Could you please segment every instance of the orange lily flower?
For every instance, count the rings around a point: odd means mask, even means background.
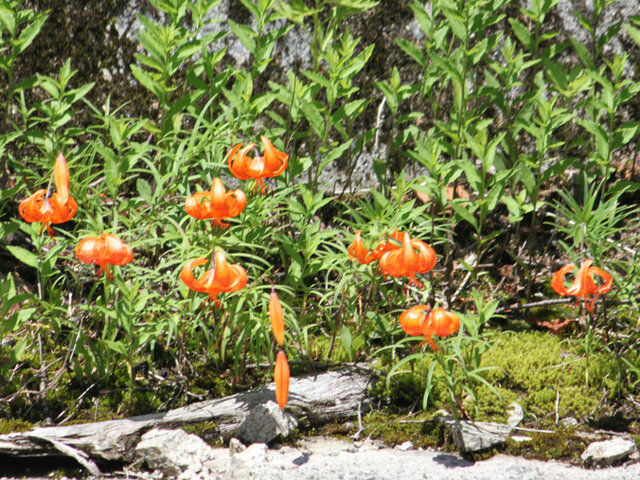
[[[52,223],[56,224],[68,222],[74,216],[77,211],[78,206],[76,200],[70,196],[70,183],[68,166],[64,155],[60,152],[56,159],[54,170],[54,181],[56,188],[56,192],[49,196],[49,191],[44,189],[39,190],[29,197],[21,202],[19,206],[19,213],[27,223],[40,222],[44,224],[43,230],[46,228],[48,234],[52,239],[55,235],[50,225]]]
[[[255,147],[255,143],[250,143],[243,148],[241,143],[234,146],[231,150],[228,156],[228,165],[231,173],[240,180],[257,179],[256,189],[259,185],[262,194],[264,191],[264,178],[274,177],[278,176],[284,172],[288,165],[289,155],[276,149],[268,138],[261,136],[260,138],[264,148],[264,153],[261,157],[257,152],[253,158],[246,154]]]
[[[599,295],[606,293],[611,289],[613,280],[612,276],[607,272],[597,267],[592,266],[592,260],[588,259],[583,263],[575,277],[572,284],[569,288],[564,286],[565,276],[577,267],[572,264],[565,265],[552,276],[551,285],[556,292],[562,296],[575,296],[577,301],[582,299],[589,312],[593,313],[593,307]],[[594,276],[600,277],[603,283],[599,285],[594,280]]]
[[[223,183],[221,179],[216,177],[213,181],[212,187],[210,192],[198,192],[187,198],[185,202],[185,209],[188,214],[198,219],[212,219],[212,224],[215,224],[222,228],[226,228],[230,224],[222,222],[222,218],[229,218],[238,216],[246,206],[247,199],[243,191],[238,189],[234,191],[226,191]]]
[[[228,265],[224,252],[216,249],[211,262],[212,268],[208,270],[197,280],[193,275],[193,269],[208,262],[207,257],[201,257],[190,261],[181,269],[180,278],[186,286],[192,290],[199,292],[205,292],[209,294],[209,300],[215,302],[216,305],[220,305],[217,295],[224,292],[229,293],[237,291],[243,288],[246,284],[248,279],[245,269],[241,266],[237,264]]]
[[[113,275],[110,272],[107,265],[124,265],[133,260],[133,251],[130,246],[113,234],[104,233],[99,236],[89,236],[82,239],[78,244],[75,251],[75,256],[84,263],[91,264],[97,264],[99,268],[95,275],[100,275],[103,271],[109,279],[113,279]]]
[[[418,305],[408,309],[401,314],[399,318],[399,322],[403,330],[409,335],[414,336],[423,335],[425,340],[436,353],[438,348],[432,337],[434,335],[441,337],[446,337],[456,332],[460,326],[460,321],[457,315],[440,307],[430,310],[429,305]]]
[[[403,233],[402,246],[386,252],[380,258],[379,262],[382,272],[386,275],[394,277],[409,277],[409,283],[414,283],[418,288],[422,288],[422,284],[415,278],[415,273],[425,273],[431,270],[435,266],[436,260],[436,255],[434,250],[424,242],[416,239],[411,239],[407,233]]]
[[[280,350],[277,355],[274,374],[276,397],[277,402],[281,410],[284,410],[288,399],[289,391],[289,386],[290,372],[287,358],[284,351]]]
[[[285,328],[283,310],[277,294],[274,287],[272,287],[269,302],[269,316],[273,334],[277,342],[280,346],[284,346],[285,336]]]
[[[400,315],[399,320],[400,325],[407,334],[411,336],[415,336],[422,335],[423,331],[423,325],[426,318],[430,311],[430,307],[427,305],[417,305],[406,310]]]

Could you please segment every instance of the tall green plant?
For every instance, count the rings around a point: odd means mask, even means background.
[[[375,6],[377,2],[357,0],[344,1],[328,0],[316,0],[315,6],[306,6],[304,2],[297,0],[289,2],[277,2],[276,7],[283,16],[303,27],[305,18],[311,18],[311,68],[295,74],[289,73],[287,86],[273,81],[270,85],[280,102],[289,108],[288,119],[272,116],[281,126],[289,130],[293,127],[297,131],[293,134],[294,148],[304,140],[308,145],[307,154],[296,160],[295,173],[307,172],[307,180],[315,193],[318,188],[319,176],[326,167],[338,159],[345,157],[351,159],[345,170],[349,171],[356,166],[353,162],[364,147],[364,140],[371,137],[371,132],[359,135],[354,129],[355,121],[364,111],[368,101],[357,96],[359,88],[354,85],[354,78],[365,66],[373,51],[373,45],[369,45],[358,51],[360,39],[353,37],[348,27],[341,31],[344,21],[353,14],[363,12]]]

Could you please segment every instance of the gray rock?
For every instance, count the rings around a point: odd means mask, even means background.
[[[560,2],[554,10],[561,22],[560,31],[566,37],[571,36],[587,46],[590,41],[590,37],[588,32],[581,25],[575,13],[578,12],[589,18],[593,13],[593,7],[592,2],[572,0]],[[597,28],[597,32],[598,36],[602,34],[613,25],[619,21],[628,22],[630,16],[637,15],[640,9],[637,0],[614,0],[612,3],[603,9],[603,13]],[[621,53],[625,50],[621,42],[621,37],[625,35],[624,28],[604,47],[604,54],[617,53]]]
[[[613,439],[591,443],[582,454],[581,458],[584,464],[588,466],[593,465],[612,465],[623,461],[631,455],[638,453],[638,447],[633,439],[619,437]]]
[[[457,420],[449,415],[437,416],[437,420],[446,425],[456,447],[463,453],[470,453],[485,450],[494,446],[504,443],[509,436],[512,430],[511,426],[502,424],[483,422],[475,422],[464,420]]]
[[[524,417],[524,411],[521,405],[516,402],[512,402],[509,404],[508,413],[509,415],[507,421],[507,425],[514,427],[519,425],[523,421]]]
[[[279,436],[287,437],[292,430],[296,428],[297,423],[294,417],[287,413],[282,411],[275,402],[270,401],[265,404],[256,406],[250,413],[245,420],[240,426],[236,434],[237,438],[246,444],[257,443],[267,443]]]
[[[196,435],[187,433],[182,430],[171,430],[153,429],[142,436],[135,450],[135,460],[145,464],[150,470],[160,470],[165,477],[175,477],[188,470],[194,473],[200,472],[203,468],[203,464],[215,459],[214,450]]]
[[[232,438],[229,443],[229,452],[231,456],[233,456],[247,449],[245,446],[241,441],[236,438]]]
[[[278,471],[274,472],[269,465],[267,444],[262,443],[255,443],[240,451],[237,451],[231,455],[230,470],[231,476],[228,478],[242,480],[262,480],[282,478]]]

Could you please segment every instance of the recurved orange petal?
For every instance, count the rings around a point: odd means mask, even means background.
[[[571,286],[567,290],[567,294],[578,297],[584,297],[593,294],[597,292],[595,282],[589,274],[589,269],[592,263],[592,259],[587,259],[581,266]]]
[[[557,271],[554,274],[551,281],[551,285],[554,291],[562,296],[570,295],[569,294],[565,285],[565,277],[567,273],[575,269],[575,265],[571,264],[567,264]]]
[[[180,278],[187,287],[192,290],[199,292],[206,292],[208,287],[201,282],[202,281],[196,279],[193,274],[193,269],[208,262],[208,259],[205,257],[200,257],[195,259],[194,259],[187,262],[182,269],[180,274]]]
[[[417,305],[406,310],[400,315],[399,320],[400,325],[407,334],[413,336],[418,336],[423,334],[423,324],[430,309],[429,305]]]
[[[247,202],[247,198],[243,191],[237,188],[235,191],[227,193],[228,197],[228,208],[227,217],[235,217],[239,215],[244,209]]]
[[[263,156],[264,160],[264,164],[265,176],[270,177],[275,177],[280,175],[286,170],[288,163],[289,155],[276,149],[270,140],[264,136],[259,137],[264,147],[264,152]]]
[[[81,262],[89,264],[97,264],[104,263],[102,253],[104,244],[99,237],[89,236],[80,240],[75,249],[75,255]]]
[[[602,294],[606,293],[611,289],[613,281],[612,275],[605,271],[597,267],[589,267],[589,274],[597,276],[601,278],[605,282],[597,287],[597,293]]]
[[[440,307],[436,307],[431,313],[428,320],[424,325],[424,333],[434,334],[440,337],[446,337],[456,332],[460,326],[460,321],[458,316],[452,312],[451,312]]]
[[[231,270],[232,274],[232,278],[230,282],[223,291],[229,293],[231,293],[240,290],[245,287],[248,281],[248,277],[246,272],[242,265],[234,264],[229,266]]]
[[[435,250],[430,246],[424,242],[420,240],[414,239],[411,243],[413,247],[418,250],[418,263],[416,273],[424,274],[432,270],[435,266],[437,260]]]
[[[213,181],[209,199],[209,206],[211,218],[218,219],[224,218],[228,216],[228,210],[227,191],[221,179],[216,176]]]
[[[185,204],[185,209],[188,214],[193,217],[197,219],[204,219],[211,218],[209,207],[209,202],[210,192],[197,192],[192,195],[186,199]]]
[[[254,177],[252,175],[252,170],[250,166],[254,159],[247,156],[248,152],[255,147],[255,144],[250,143],[243,148],[241,143],[234,146],[231,150],[228,156],[228,165],[231,172],[235,177],[241,180],[247,180]]]
[[[370,250],[365,248],[361,236],[361,232],[359,229],[355,234],[354,240],[348,248],[348,255],[351,260],[356,260],[362,264],[367,264],[371,263],[377,259],[377,258]]]
[[[19,213],[23,219],[29,223],[40,221],[42,221],[48,209],[45,206],[45,201],[46,189],[40,189],[32,195],[21,202],[19,206]]]
[[[113,234],[103,233],[101,236],[105,244],[105,255],[106,263],[114,265],[124,265],[130,262],[133,258],[133,251],[129,245]]]
[[[50,197],[49,202],[53,210],[50,219],[51,223],[57,224],[64,223],[72,219],[76,214],[78,207],[76,200],[72,197],[68,197],[66,202],[63,203],[62,199],[58,191]]]

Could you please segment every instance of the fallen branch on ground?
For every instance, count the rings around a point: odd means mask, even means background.
[[[70,455],[91,471],[95,470],[93,461],[131,461],[135,446],[141,435],[151,428],[174,428],[190,424],[215,421],[221,437],[230,438],[253,408],[275,398],[273,382],[263,387],[223,398],[204,401],[161,413],[150,414],[117,420],[64,426],[40,427],[28,431],[0,435],[0,455],[21,456],[25,457]],[[299,419],[304,418],[309,425],[317,425],[345,418],[354,417],[361,403],[366,403],[371,399],[368,391],[373,375],[369,369],[354,367],[291,379],[289,401],[287,410]]]

